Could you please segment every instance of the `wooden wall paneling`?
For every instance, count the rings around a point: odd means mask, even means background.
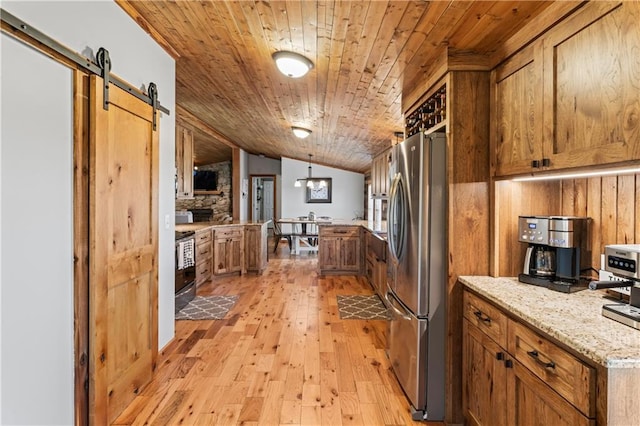
[[[635,175],[624,175],[618,177],[617,194],[617,209],[616,213],[617,227],[616,243],[621,244],[631,244],[635,242],[635,215],[638,214],[635,210],[635,199],[637,196],[635,189]]]
[[[587,180],[587,197],[586,216],[591,218],[590,229],[590,245],[592,255],[591,264],[594,268],[599,269],[600,265],[600,253],[602,253],[604,246],[602,240],[602,233],[601,229],[602,217],[602,179],[599,177],[592,177]]]
[[[636,176],[634,193],[635,195],[635,243],[640,245],[640,173],[635,175]]]
[[[497,258],[494,262],[494,276],[516,276],[522,269],[524,256],[527,244],[518,241],[517,228],[518,215],[558,215],[563,213],[562,196],[562,187],[559,181],[523,182],[500,181],[495,183],[496,193],[495,198],[496,202],[494,215],[498,232],[494,237],[496,244],[493,250]]]
[[[602,177],[601,198],[601,218],[600,229],[603,245],[609,244],[613,244],[617,242],[617,177],[613,176]]]

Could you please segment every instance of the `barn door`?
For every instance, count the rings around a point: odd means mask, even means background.
[[[90,91],[90,138],[89,227],[90,243],[89,284],[90,306],[89,310],[90,382],[89,392],[91,424],[110,424],[152,377],[157,357],[157,238],[158,132],[153,130],[153,111],[151,106],[113,85],[109,89],[109,110],[104,110],[102,79],[92,75]]]

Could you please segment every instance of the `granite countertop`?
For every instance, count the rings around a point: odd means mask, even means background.
[[[384,235],[386,238],[387,226],[387,221],[376,221],[360,220],[338,219],[332,219],[331,223],[318,223],[319,226],[361,226],[367,229],[375,234],[386,234]]]
[[[602,305],[616,302],[603,297],[605,293],[601,290],[595,291],[585,290],[569,294],[558,292],[545,288],[518,282],[516,278],[497,278],[485,276],[459,276],[459,281],[469,288],[497,305],[514,316],[523,320],[596,363],[608,368],[640,368],[640,331],[607,318],[601,315]]]
[[[264,221],[259,221],[235,220],[230,222],[200,222],[177,224],[175,226],[175,231],[181,232],[190,231],[199,231],[211,227],[215,227],[217,228],[234,226],[259,225],[270,222],[270,220]]]

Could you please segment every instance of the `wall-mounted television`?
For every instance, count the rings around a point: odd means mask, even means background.
[[[195,170],[193,175],[194,187],[194,191],[217,191],[217,171],[201,170]]]

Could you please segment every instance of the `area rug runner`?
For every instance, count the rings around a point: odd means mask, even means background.
[[[180,311],[176,315],[176,320],[202,320],[223,319],[228,312],[234,305],[238,299],[239,295],[233,295],[229,296],[197,296],[192,300]]]
[[[391,316],[387,309],[377,295],[336,295],[339,312],[341,319],[381,320],[387,320],[391,319]]]

